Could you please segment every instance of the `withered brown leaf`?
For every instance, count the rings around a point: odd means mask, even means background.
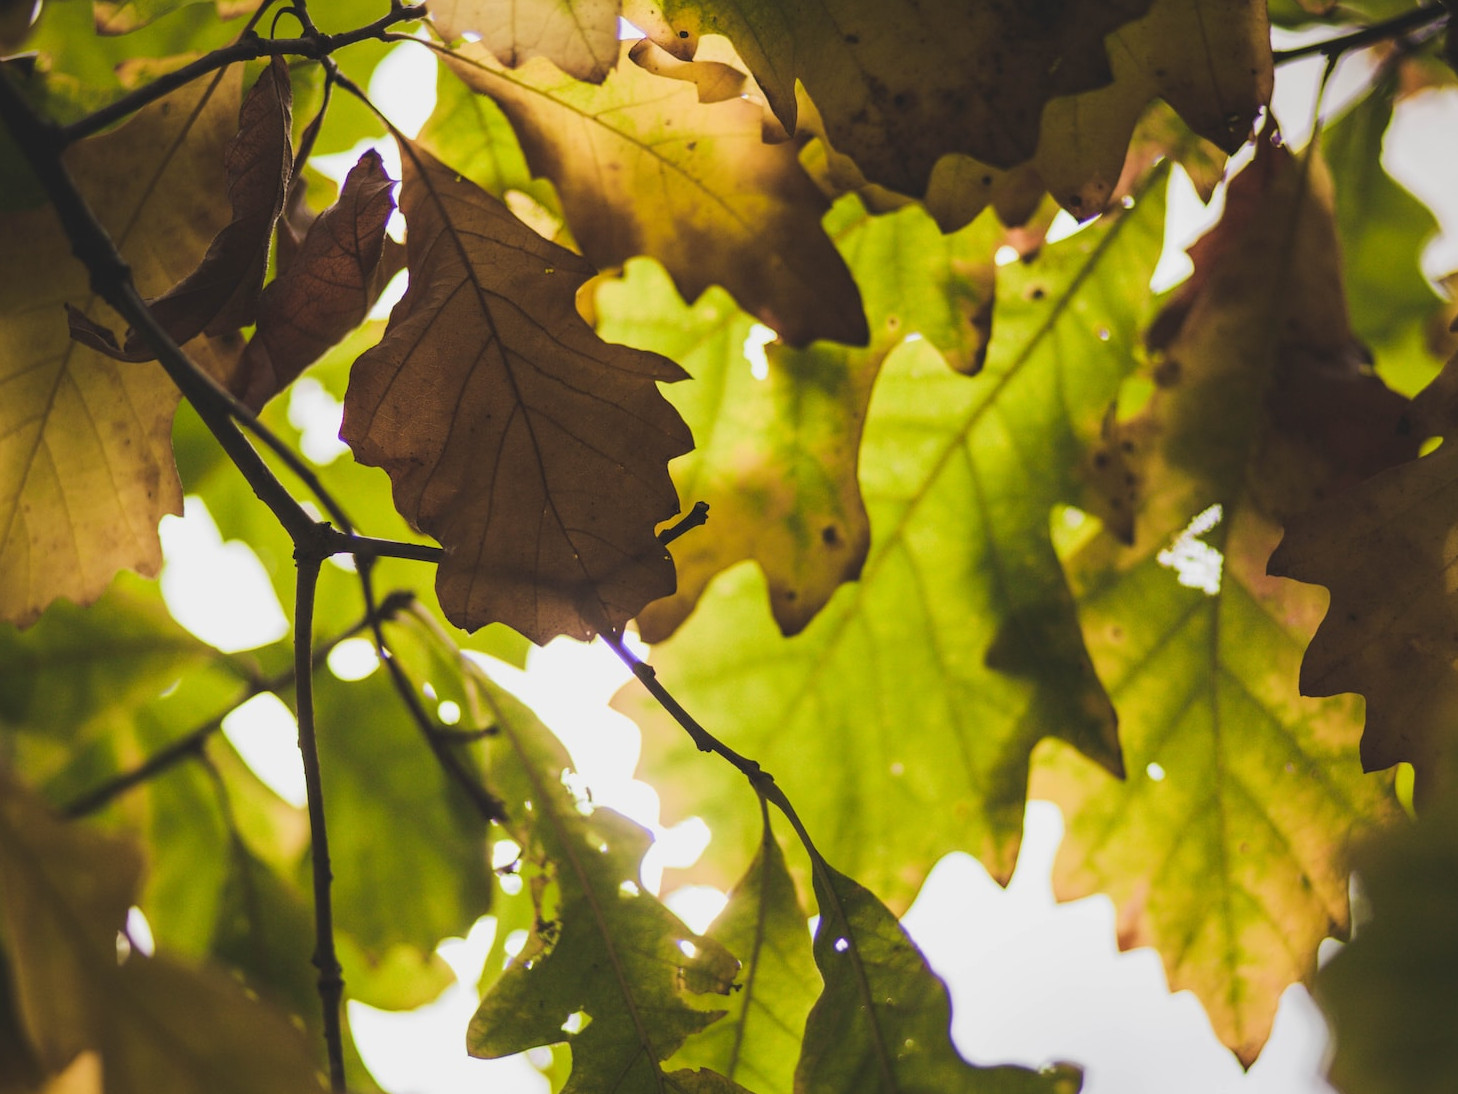
[[[197,268],[148,304],[156,318],[179,346],[204,333],[213,336],[225,335],[253,322],[266,271],[271,234],[283,206],[292,167],[291,124],[292,95],[287,64],[276,56],[246,95],[240,109],[238,131],[229,144],[224,161],[233,219],[215,236]],[[128,361],[152,360],[156,355],[143,337],[133,329],[119,349],[108,329],[72,313],[71,336],[97,351]],[[165,249],[165,238],[153,244]]]
[[[399,269],[399,262],[386,261],[386,223],[395,206],[391,192],[393,182],[386,173],[378,151],[366,151],[346,177],[338,201],[312,222],[286,269],[267,286],[259,300],[256,332],[245,352],[234,389],[248,406],[258,409],[363,320],[390,276]]]
[[[690,431],[654,385],[686,375],[667,358],[602,342],[575,309],[575,293],[596,272],[586,260],[532,233],[493,197],[404,139],[402,200],[412,280],[380,343],[356,361],[346,399],[342,434],[360,461],[383,468],[391,475],[397,509],[447,548],[436,579],[442,609],[453,622],[470,630],[501,620],[540,644],[561,633],[585,639],[604,629],[620,627],[650,601],[674,591],[673,564],[653,530],[679,508],[666,463],[691,448]]]

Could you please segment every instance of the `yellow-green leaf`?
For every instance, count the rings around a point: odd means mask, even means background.
[[[597,294],[598,329],[604,338],[663,353],[682,364],[695,379],[668,392],[699,441],[695,451],[675,461],[672,469],[682,500],[709,503],[712,528],[680,539],[672,547],[680,583],[673,597],[653,603],[639,618],[639,630],[650,643],[665,639],[689,615],[712,576],[744,559],[754,559],[765,572],[775,621],[786,635],[801,632],[839,585],[860,575],[871,535],[856,475],[862,428],[873,382],[885,357],[911,333],[931,341],[960,371],[975,372],[982,359],[991,322],[993,254],[1002,232],[989,218],[957,235],[943,237],[925,213],[913,207],[885,217],[869,217],[855,198],[846,198],[828,216],[826,225],[861,284],[873,337],[865,350],[820,341],[800,351],[774,341],[753,364],[744,356],[757,342],[750,320],[722,293],[709,292],[691,307],[682,304],[665,277],[646,266],[631,265],[624,280],[604,282]]]
[[[721,944],[742,961],[735,990],[725,1001],[726,1016],[689,1039],[671,1063],[706,1068],[747,1085],[758,1094],[790,1094],[807,1017],[815,1001],[820,981],[813,956],[807,921],[778,843],[766,822],[760,850],[729,896],[728,903],[707,932],[707,937]]]
[[[1050,508],[1085,492],[1077,464],[1135,359],[1139,335],[1150,308],[1146,288],[1159,248],[1164,219],[1161,175],[1135,206],[1041,252],[1034,261],[999,267],[991,340],[982,370],[973,377],[953,370],[925,339],[908,342],[889,356],[872,395],[861,453],[860,483],[872,527],[871,551],[859,581],[843,585],[801,635],[783,639],[766,610],[763,581],[744,564],[716,577],[685,627],[654,652],[653,664],[681,701],[729,744],[773,772],[823,848],[896,908],[904,908],[935,861],[954,848],[977,854],[996,878],[1010,877],[1021,835],[1029,752],[1046,735],[1066,739],[1113,771],[1121,770],[1112,712],[1087,655],[1049,533]],[[701,814],[729,853],[748,858],[760,835],[731,770],[704,764],[680,730],[630,689],[619,698],[644,728],[646,766],[671,816]],[[701,868],[725,883],[722,861]],[[955,817],[955,824],[927,825],[924,816]]]
[[[959,1094],[1076,1094],[1081,1087],[1081,1073],[1064,1065],[1043,1074],[1020,1067],[975,1067],[962,1059],[950,1038],[951,1006],[946,988],[888,908],[867,889],[820,861],[812,871],[820,916],[815,935],[814,956],[825,985],[809,1017],[795,1077],[795,1094],[890,1094],[894,1092],[955,1092]]]
[[[505,827],[523,849],[522,875],[537,904],[537,924],[526,946],[491,988],[469,1026],[468,1047],[473,1055],[495,1058],[540,1045],[568,1042],[574,1064],[564,1094],[737,1088],[726,1080],[681,1072],[665,1074],[660,1065],[691,1035],[722,1014],[690,1003],[702,993],[729,994],[739,965],[719,943],[695,935],[641,886],[638,868],[650,840],[645,830],[615,812],[575,800],[563,781],[570,768],[565,750],[525,706],[482,679],[478,694],[499,728],[490,746],[493,785],[514,807]]]
[[[156,529],[161,515],[182,509],[170,447],[171,418],[179,396],[159,365],[116,362],[69,339],[64,305],[96,312],[86,269],[75,259],[52,206],[0,216],[0,233],[13,253],[30,257],[0,267],[0,619],[26,626],[58,596],[86,605],[97,598],[120,568],[155,576],[162,559]],[[65,159],[79,186],[128,259],[141,292],[156,295],[189,274],[230,217],[222,170],[223,152],[236,124],[241,70],[235,65],[218,86],[202,80],[145,108],[126,125],[73,147]],[[200,363],[222,372],[223,348],[199,341],[188,346]]]

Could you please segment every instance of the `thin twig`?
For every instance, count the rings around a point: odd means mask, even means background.
[[[381,40],[390,26],[423,18],[427,12],[423,4],[393,8],[390,13],[360,28],[334,35],[325,34],[289,39],[265,39],[250,30],[234,42],[209,53],[61,129],[62,144],[68,144],[95,133],[126,117],[152,102],[186,85],[198,77],[240,61],[245,62],[273,56],[299,56],[319,60],[340,48],[367,40]]]
[[[700,500],[695,503],[691,510],[675,523],[658,534],[658,538],[662,544],[667,545],[691,530],[706,524],[708,519],[709,507],[707,502]]]
[[[774,778],[763,770],[757,762],[742,755],[725,744],[699,724],[658,680],[653,669],[626,648],[620,636],[604,632],[602,636],[605,642],[633,673],[638,680],[688,734],[700,751],[715,753],[727,760],[758,788],[764,783],[773,784]]]
[[[75,819],[95,813],[128,791],[158,776],[182,760],[192,758],[206,759],[205,743],[222,728],[222,722],[238,707],[259,694],[284,692],[294,685],[295,669],[291,667],[273,676],[250,681],[237,699],[213,717],[209,718],[127,771],[118,774],[88,791],[61,808],[59,813],[68,819]],[[408,609],[415,599],[413,592],[397,589],[384,598],[376,610],[325,642],[317,644],[313,660],[314,667],[319,669],[336,646],[370,627],[374,617],[389,619]]]
[[[318,988],[323,1010],[323,1026],[328,1059],[331,1090],[339,1094],[347,1090],[344,1066],[341,1006],[344,982],[334,943],[331,888],[332,879],[314,713],[312,677],[312,630],[316,590],[322,558],[301,545],[295,554],[297,578],[294,626],[296,712],[299,744],[304,772],[309,822],[316,940],[313,963],[318,971]]]
[[[378,655],[385,666],[397,693],[438,763],[469,801],[483,820],[503,822],[507,816],[504,805],[474,776],[450,745],[461,742],[458,734],[443,734],[440,727],[426,711],[414,686],[390,648],[380,623],[375,623],[373,632]],[[417,603],[416,615],[424,616],[423,610]]]
[[[1429,27],[1447,19],[1449,15],[1449,9],[1441,1],[1426,4],[1351,33],[1287,50],[1277,51],[1273,54],[1276,65],[1280,65],[1311,56],[1339,57],[1348,52],[1399,37],[1404,34]]]

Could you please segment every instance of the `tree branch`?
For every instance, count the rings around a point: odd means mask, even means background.
[[[323,1009],[323,1025],[328,1059],[331,1090],[338,1094],[347,1090],[344,1066],[341,1006],[344,982],[334,943],[331,888],[332,878],[314,712],[312,678],[312,630],[317,582],[323,557],[301,544],[295,551],[297,578],[294,629],[296,710],[299,747],[303,764],[309,817],[316,943],[312,962],[318,971],[318,989]]]
[[[392,25],[422,19],[426,13],[424,4],[393,7],[390,13],[362,27],[335,35],[319,34],[289,39],[264,39],[250,29],[237,40],[169,73],[58,131],[63,146],[99,131],[202,76],[236,62],[245,62],[273,56],[298,56],[321,60],[337,49],[366,40],[380,40]]]
[[[1449,13],[1444,3],[1434,1],[1354,32],[1327,40],[1273,53],[1277,65],[1312,56],[1324,56],[1330,59],[1335,59],[1350,51],[1371,46],[1383,41],[1397,38],[1407,33],[1432,27],[1447,20]]]

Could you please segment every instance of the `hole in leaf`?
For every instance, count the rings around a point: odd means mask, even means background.
[[[631,898],[639,896],[641,891],[638,885],[631,880],[625,880],[620,883],[619,888],[620,895]]]
[[[1160,565],[1173,570],[1180,585],[1201,590],[1208,595],[1215,595],[1220,591],[1224,556],[1219,550],[1201,541],[1197,537],[1215,528],[1223,518],[1223,507],[1217,502],[1195,516],[1169,547],[1159,552],[1155,559]]]
[[[765,347],[777,338],[776,332],[764,325],[756,323],[750,329],[743,342],[742,353],[749,364],[752,378],[763,381],[768,378],[769,368]]]
[[[437,709],[437,714],[441,722],[446,725],[451,726],[458,724],[461,718],[461,707],[453,701],[447,700],[441,702]]]
[[[836,939],[834,943],[834,948],[837,953],[844,953],[849,947],[848,939],[842,937]]]
[[[576,1034],[582,1031],[591,1021],[591,1016],[582,1010],[578,1010],[570,1015],[561,1025],[561,1029],[568,1034]]]
[[[1166,777],[1165,769],[1159,764],[1155,762],[1150,762],[1146,768],[1146,775],[1153,781],[1158,782],[1163,781]]]

